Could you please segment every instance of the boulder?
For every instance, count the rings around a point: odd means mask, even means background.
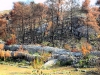
[[[47,46],[43,46],[43,47],[40,45],[23,45],[23,49],[24,48],[30,52],[28,53],[35,53],[39,51],[41,51],[42,53],[42,51],[55,53],[58,54],[56,53],[61,54],[70,54],[69,51],[64,49],[52,47]],[[13,51],[17,50],[20,46],[21,45],[9,45],[11,46],[8,46],[12,52],[13,49]]]
[[[4,41],[0,39],[0,44],[5,44],[5,42]]]
[[[54,59],[47,61],[43,66],[44,68],[53,67],[55,64],[56,66],[56,64],[58,60],[59,59]]]
[[[60,55],[58,58],[59,62],[60,60],[60,65],[63,66],[67,65],[71,65],[75,59],[74,58],[73,56],[65,55]]]
[[[98,57],[100,57],[100,51],[91,51],[90,55],[91,54],[94,55]]]
[[[59,59],[57,58],[61,55],[59,54],[52,54],[51,58],[52,57],[54,59]]]
[[[81,70],[81,72],[88,72],[85,70]]]
[[[76,57],[81,57],[82,55],[82,53],[80,52],[73,52],[72,55]]]

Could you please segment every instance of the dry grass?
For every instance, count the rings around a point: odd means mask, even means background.
[[[71,50],[71,46],[68,44],[64,44],[64,48],[67,50]]]
[[[75,68],[71,67],[67,66],[69,67],[60,67],[48,69],[33,69],[32,67],[26,68],[22,68],[14,66],[6,65],[0,65],[0,67],[2,67],[0,70],[0,75],[40,75],[38,74],[42,75],[45,74],[43,75],[47,74],[45,75],[51,75],[49,74],[54,75],[87,75],[86,72],[76,71],[75,72]],[[95,68],[83,68],[79,70],[81,70],[92,71],[90,70],[94,71],[97,69]],[[91,75],[96,75],[94,74],[90,74]],[[33,72],[32,73],[32,71],[33,71]],[[41,74],[41,73],[42,73],[43,74]],[[89,74],[88,74],[88,75],[89,75]]]
[[[24,68],[22,68],[14,66],[4,65],[0,65],[0,67],[2,67],[0,70],[0,75],[27,75],[32,73],[32,69]]]
[[[40,69],[44,63],[45,62],[48,60],[48,57],[51,57],[52,54],[47,52],[42,51],[41,53],[41,57],[37,57],[33,60],[31,64],[34,69]]]

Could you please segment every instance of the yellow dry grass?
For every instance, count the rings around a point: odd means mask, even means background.
[[[48,74],[55,75],[87,75],[86,72],[76,71],[75,72],[75,68],[71,67],[67,66],[69,67],[59,67],[48,69],[33,69],[32,67],[26,68],[21,68],[16,66],[4,65],[0,65],[0,67],[2,67],[0,70],[0,75],[36,75],[36,74],[39,75],[40,74],[41,75],[45,74],[50,75]],[[94,71],[98,69],[94,68],[82,68],[80,70],[92,71],[90,70]],[[92,75],[96,75],[94,74],[89,74]],[[32,72],[33,70],[34,72]],[[34,74],[32,73],[36,73]],[[42,71],[42,74],[41,73]]]
[[[0,70],[0,75],[25,75],[23,74],[27,75],[32,73],[32,69],[24,68],[22,68],[14,66],[4,65],[0,65],[0,67],[2,67]]]
[[[64,44],[64,48],[67,50],[71,50],[71,46],[68,44]]]

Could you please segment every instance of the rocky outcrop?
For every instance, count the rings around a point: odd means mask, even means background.
[[[28,50],[28,52],[33,54],[37,52],[42,52],[43,51],[47,52],[51,52],[53,57],[55,58],[59,56],[60,55],[69,55],[77,57],[81,57],[82,55],[82,53],[80,52],[72,52],[69,50],[59,48],[46,46],[36,45],[23,45],[23,49],[26,50]],[[17,51],[19,49],[20,45],[9,45],[11,46],[5,45],[4,49],[12,51]],[[96,55],[100,57],[100,51],[91,51],[90,55],[91,54]]]
[[[24,60],[30,61],[34,60],[34,58],[38,56],[38,57],[42,58],[41,57],[40,55],[36,55],[35,53],[39,53],[38,54],[44,51],[45,52],[51,52],[52,54],[50,58],[49,56],[44,66],[47,67],[47,66],[51,66],[55,65],[55,62],[56,64],[59,60],[61,63],[62,64],[71,63],[72,64],[76,64],[82,57],[82,53],[80,52],[71,52],[71,51],[59,48],[50,47],[48,46],[34,45],[23,45],[23,49],[27,50],[29,53],[31,53],[31,54],[25,54],[21,52],[17,53],[16,57],[19,58],[26,59]],[[6,46],[10,49],[12,56],[13,57],[14,57],[14,53],[16,53],[18,49],[20,46],[21,45],[14,45],[12,46]],[[100,51],[94,51],[90,52],[90,54],[96,56],[100,57]],[[92,61],[93,62],[95,61],[91,59],[90,63]],[[32,53],[33,55],[31,55]],[[49,63],[51,64],[48,64]]]

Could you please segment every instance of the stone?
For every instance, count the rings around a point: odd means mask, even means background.
[[[57,54],[52,54],[52,58],[55,59],[56,59],[61,55]]]
[[[82,55],[82,53],[80,52],[73,52],[72,55],[76,57],[81,57]]]
[[[100,57],[100,51],[91,51],[91,53],[90,54]]]
[[[86,70],[81,70],[81,72],[86,72]]]
[[[55,65],[56,65],[56,64],[58,60],[57,59],[53,59],[48,61],[43,65],[44,68],[51,67]]]
[[[79,68],[75,68],[75,71],[79,71]]]
[[[0,39],[0,44],[5,44],[5,42],[4,41]]]

